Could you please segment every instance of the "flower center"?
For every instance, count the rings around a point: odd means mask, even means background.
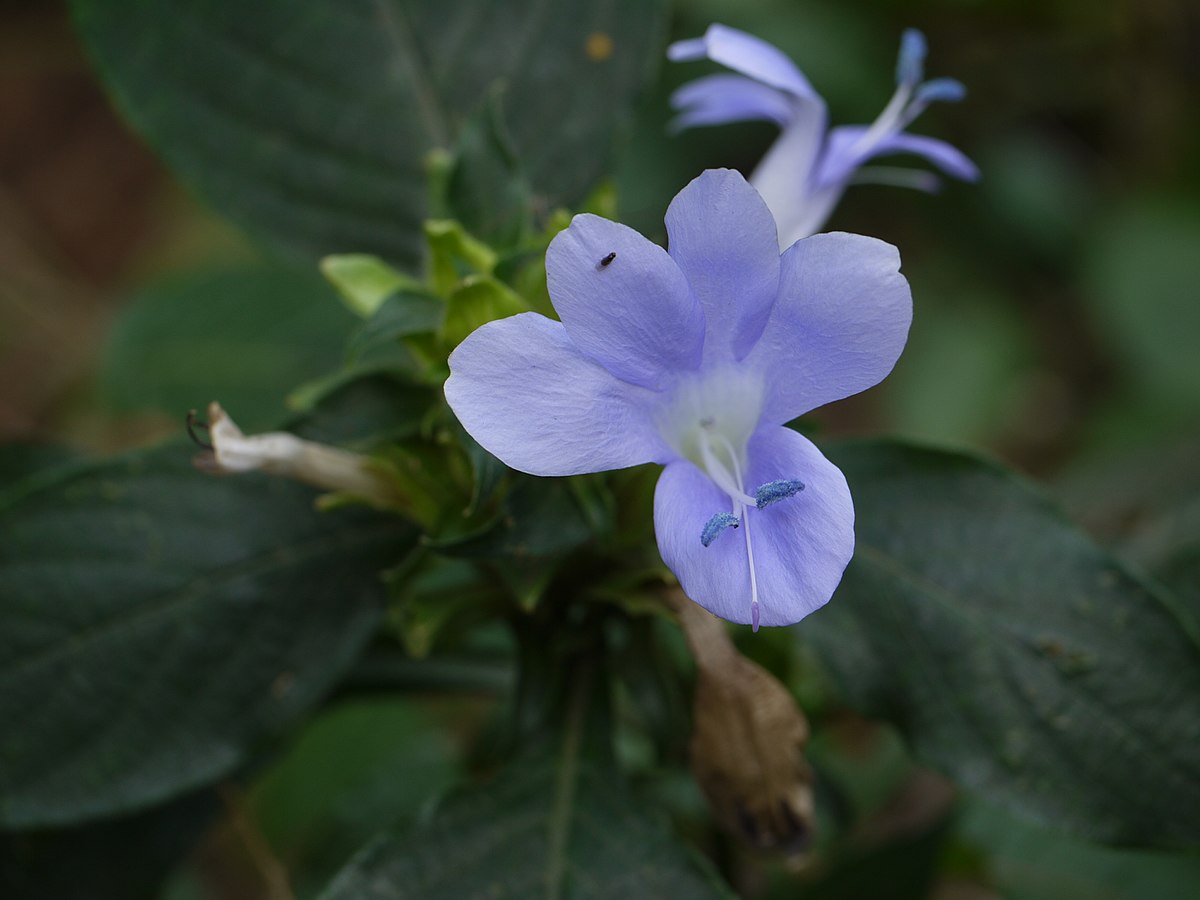
[[[747,494],[744,478],[746,470],[746,447],[758,424],[763,404],[764,384],[757,374],[735,369],[713,371],[679,384],[659,423],[661,432],[670,445],[704,472],[714,484],[731,499],[731,512],[718,512],[703,529],[700,540],[706,548],[727,528],[740,527],[743,533],[751,587],[751,617],[754,630],[759,628],[759,599],[751,526],[746,510],[758,506],[757,498]]]
[[[676,385],[658,421],[659,430],[672,449],[704,471],[722,491],[745,502],[753,503],[739,484],[736,470],[745,468],[746,445],[757,427],[763,404],[764,385],[760,375],[735,368],[725,368],[687,378]]]

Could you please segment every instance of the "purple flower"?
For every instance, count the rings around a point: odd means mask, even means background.
[[[544,477],[596,472],[651,462],[666,465],[656,487],[654,518],[660,553],[690,597],[715,614],[740,624],[791,625],[829,601],[853,552],[853,507],[844,477],[811,442],[783,424],[826,403],[876,385],[891,369],[903,348],[911,318],[911,296],[895,248],[876,239],[841,233],[812,236],[779,255],[775,222],[759,194],[734,170],[708,170],[681,191],[667,210],[668,252],[621,224],[582,214],[550,244],[546,259],[549,291],[561,323],[530,312],[484,324],[452,353],[445,395],[464,427],[483,446],[513,468]]]
[[[787,56],[768,43],[736,29],[714,23],[701,38],[676,42],[667,51],[671,61],[709,59],[742,74],[715,74],[683,85],[670,100],[679,113],[672,126],[678,129],[748,120],[770,120],[783,130],[749,179],[766,201],[778,223],[781,249],[821,229],[849,183],[878,182],[934,191],[940,186],[937,176],[927,171],[890,167],[861,167],[869,160],[886,154],[906,153],[921,156],[951,176],[972,182],[980,176],[977,167],[959,151],[941,140],[908,134],[903,130],[933,101],[958,101],[966,95],[964,87],[951,78],[922,81],[926,44],[921,32],[910,28],[903,33],[896,74],[897,90],[874,124],[828,128],[825,103]]]

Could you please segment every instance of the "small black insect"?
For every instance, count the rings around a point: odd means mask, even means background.
[[[598,268],[604,268],[610,265],[615,259],[617,255],[615,251],[609,253],[599,261]]]

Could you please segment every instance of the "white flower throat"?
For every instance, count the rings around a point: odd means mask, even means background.
[[[761,485],[752,496],[746,490],[747,446],[758,426],[764,399],[764,383],[757,374],[736,369],[713,371],[684,381],[677,385],[659,421],[660,432],[673,449],[698,467],[731,501],[731,512],[717,511],[703,528],[699,538],[704,547],[708,547],[728,528],[741,528],[749,573],[751,620],[754,630],[759,628],[760,604],[749,509],[759,509],[794,495],[805,487],[798,479],[777,480]]]

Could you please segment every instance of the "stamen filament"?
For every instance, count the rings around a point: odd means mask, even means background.
[[[753,632],[757,632],[759,626],[760,608],[750,522],[747,508],[758,508],[757,500],[748,496],[745,491],[737,453],[724,435],[706,431],[701,443],[701,450],[706,466],[710,467],[710,477],[714,475],[711,467],[716,466],[727,480],[730,475],[730,471],[718,463],[707,438],[710,436],[718,441],[728,455],[732,469],[732,478],[734,490],[727,488],[714,476],[714,481],[731,496],[733,503],[733,515],[737,517],[744,526],[745,543],[751,588],[751,619]]]
[[[756,633],[759,627],[759,603],[758,590],[752,542],[750,519],[743,509],[741,519],[744,524],[745,543],[749,570],[751,589],[751,608],[752,630]]]
[[[903,127],[905,109],[912,94],[912,85],[901,84],[897,89],[884,109],[872,124],[849,149],[848,153],[855,156],[865,153],[891,132]]]
[[[738,468],[736,457],[728,443],[723,437],[720,438],[729,452],[731,462],[737,475],[731,473],[728,467],[718,460],[711,445],[708,432],[705,432],[700,441],[701,456],[708,474],[715,484],[732,498],[735,504],[733,513],[737,515],[737,505],[754,505],[756,500],[745,493]]]

